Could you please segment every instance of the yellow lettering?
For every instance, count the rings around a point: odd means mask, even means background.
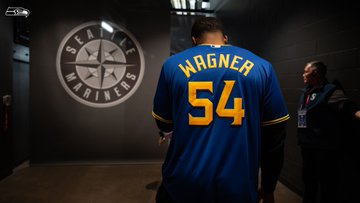
[[[189,61],[190,60],[186,60],[186,64],[187,64],[185,67],[181,64],[178,65],[181,70],[182,70],[188,79],[190,76],[190,72],[195,73],[197,72],[193,66]]]
[[[229,66],[229,53],[228,55],[227,53],[225,58],[224,54],[220,54],[219,57],[219,68],[223,67],[224,66],[226,68],[230,67]]]
[[[239,69],[235,67],[235,64],[238,64],[238,62],[239,64],[238,59],[242,60],[242,57],[237,56],[235,55],[230,66],[230,69],[237,70]]]
[[[192,75],[190,74],[195,74],[199,71],[216,68],[228,68],[236,71],[240,73],[245,76],[247,76],[250,71],[253,67],[254,63],[249,60],[243,58],[239,56],[235,55],[219,53],[218,55],[215,53],[208,53],[210,54],[206,54],[206,58],[205,58],[201,55],[197,55],[193,57],[191,63],[189,59],[185,60],[185,64],[178,64],[178,66],[182,71],[188,79]],[[71,79],[71,76],[67,77]]]
[[[245,68],[246,69],[245,73],[242,74],[245,76],[247,76],[247,75],[254,65],[254,63],[250,62],[252,61],[246,60],[244,64],[243,64],[239,70],[239,72],[243,73],[242,72]]]
[[[201,71],[201,67],[200,66],[204,67],[202,68],[204,69],[208,68],[206,66],[203,58],[202,55],[196,55],[198,56],[194,56],[193,58],[197,67],[198,71]]]
[[[207,67],[210,68],[216,68],[217,64],[216,57],[215,59],[215,55],[214,53],[212,54],[207,54]]]

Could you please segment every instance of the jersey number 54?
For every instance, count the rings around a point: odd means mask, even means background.
[[[213,120],[213,102],[206,98],[197,98],[197,91],[209,91],[213,94],[213,83],[210,81],[193,81],[188,83],[188,101],[192,107],[204,107],[204,117],[198,117],[192,116],[189,112],[189,125],[193,125],[197,126],[200,125],[204,126],[205,125],[209,125]],[[218,117],[223,118],[221,117],[228,118],[233,118],[231,125],[241,125],[244,114],[244,109],[242,109],[242,98],[234,98],[233,104],[233,108],[230,109],[225,107],[235,83],[235,81],[229,80],[224,81],[225,84],[216,108],[216,113]]]

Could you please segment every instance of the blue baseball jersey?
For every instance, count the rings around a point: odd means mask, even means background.
[[[153,116],[160,121],[173,124],[173,134],[163,166],[163,184],[169,195],[178,202],[224,202],[228,203],[235,202],[256,202],[257,195],[260,145],[260,129],[262,125],[269,125],[285,121],[289,117],[276,76],[270,63],[246,50],[235,46],[227,45],[198,45],[168,58],[163,65],[153,103]]]

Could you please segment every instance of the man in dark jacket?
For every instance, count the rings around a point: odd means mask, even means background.
[[[344,91],[336,85],[329,83],[326,77],[327,68],[325,64],[319,61],[314,61],[306,64],[303,75],[304,82],[307,86],[304,90],[300,98],[298,114],[298,143],[301,148],[301,152],[303,160],[303,170],[304,196],[303,203],[315,203],[318,197],[322,203],[340,202],[337,196],[338,192],[339,178],[338,162],[341,158],[341,147],[344,122],[345,118],[352,119],[356,118],[360,120],[360,111],[356,111],[356,106],[346,97]]]

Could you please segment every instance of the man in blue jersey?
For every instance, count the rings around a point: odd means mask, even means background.
[[[212,17],[205,17],[197,20],[192,27],[192,37],[193,47],[168,58],[163,65],[153,103],[153,115],[161,132],[161,136],[171,136],[171,141],[162,169],[163,181],[158,190],[156,201],[160,203],[193,203],[254,203],[258,201],[258,173],[261,158],[261,187],[259,195],[267,203],[275,202],[273,194],[282,167],[286,120],[289,118],[275,74],[270,63],[248,51],[235,46],[227,45],[227,38],[223,33],[222,23],[217,19]]]

